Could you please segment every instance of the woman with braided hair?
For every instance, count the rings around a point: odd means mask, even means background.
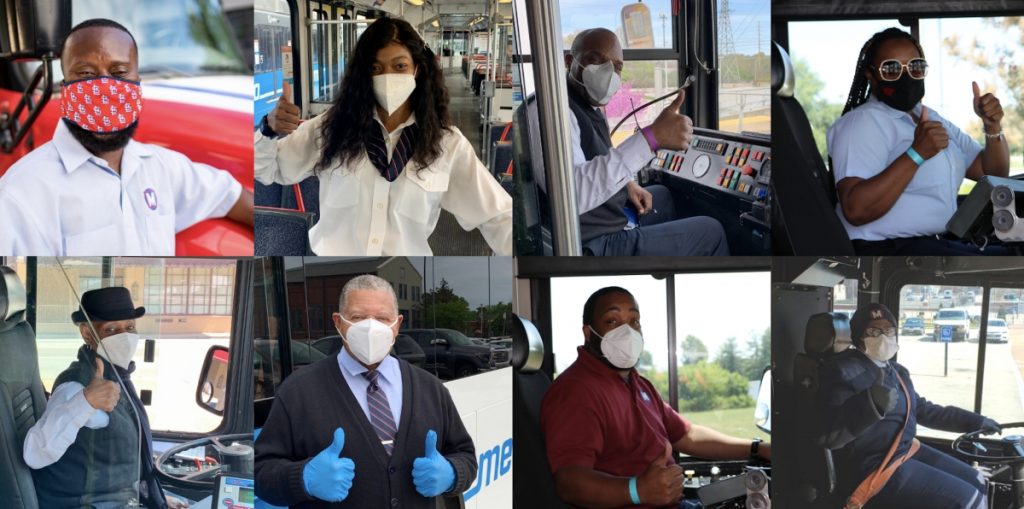
[[[849,96],[842,116],[828,130],[827,143],[838,196],[837,212],[859,255],[995,255],[1010,254],[1004,246],[991,246],[981,249],[971,244],[942,237],[947,222],[957,208],[957,192],[964,177],[977,180],[986,175],[1007,176],[1009,172],[1009,153],[1000,123],[1004,115],[999,100],[991,93],[981,94],[977,82],[973,83],[973,109],[983,122],[986,140],[984,148],[955,125],[921,103],[925,92],[924,81],[928,68],[922,47],[913,36],[897,28],[890,28],[873,35],[861,49]]]

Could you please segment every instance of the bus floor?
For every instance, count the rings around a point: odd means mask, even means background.
[[[427,240],[434,255],[486,256],[491,254],[491,250],[478,230],[467,232],[461,228],[454,216],[442,209],[436,228]],[[480,157],[480,132],[481,126],[479,109],[475,106],[475,100],[467,80],[458,69],[450,69],[445,71],[445,79],[450,98],[449,110],[453,122],[476,150]]]

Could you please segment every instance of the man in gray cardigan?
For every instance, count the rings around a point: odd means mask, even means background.
[[[392,285],[377,276],[365,275],[354,278],[343,287],[334,322],[345,342],[337,357],[329,357],[292,374],[278,389],[270,414],[255,444],[256,496],[269,503],[299,508],[348,508],[393,507],[434,509],[436,496],[457,496],[474,484],[477,466],[475,449],[446,388],[434,376],[388,354],[402,322]]]

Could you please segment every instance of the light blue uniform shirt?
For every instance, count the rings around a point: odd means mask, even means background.
[[[0,217],[5,222],[0,231],[0,253],[8,255],[72,256],[120,255],[175,256],[175,234],[205,219],[225,216],[241,195],[242,188],[230,173],[191,161],[183,154],[155,145],[129,141],[122,156],[120,175],[111,169],[105,160],[88,152],[74,137],[62,121],[58,121],[53,138],[19,160],[0,179]]]
[[[399,425],[402,408],[403,385],[398,360],[389,354],[376,368],[379,373],[378,384],[387,397],[396,429]],[[369,422],[370,416],[366,394],[370,382],[361,374],[369,371],[362,364],[351,356],[343,346],[337,357],[340,369],[343,376]]]
[[[968,168],[982,151],[982,147],[961,130],[929,108],[929,121],[941,121],[948,134],[949,145],[919,167],[914,176],[892,208],[879,219],[860,226],[854,226],[847,221],[839,203],[836,211],[850,238],[871,241],[942,234],[946,224],[957,208],[956,196]],[[890,107],[872,96],[863,104],[839,118],[830,128],[827,135],[828,151],[831,157],[836,184],[846,177],[870,178],[880,173],[908,150],[913,142],[916,124],[909,114]],[[922,105],[918,104],[913,111],[919,116]]]

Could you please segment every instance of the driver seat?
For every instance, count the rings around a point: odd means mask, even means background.
[[[847,315],[840,313],[818,313],[809,318],[805,329],[804,352],[796,355],[793,366],[793,380],[796,391],[796,416],[816,416],[816,401],[819,385],[819,368],[835,351],[835,345],[851,344],[849,321]],[[819,434],[814,419],[805,418],[797,421],[798,430],[797,435],[807,441],[797,448],[802,474],[798,492],[799,499],[810,507],[838,507],[836,499],[836,475],[831,450],[817,444],[813,438]]]
[[[512,364],[514,368],[513,383],[513,397],[515,452],[518,460],[513,463],[513,479],[516,505],[520,507],[554,509],[569,509],[558,496],[548,461],[543,437],[539,422],[541,402],[552,380],[541,369],[544,357],[544,345],[539,332],[533,323],[515,314],[513,321],[513,333]]]
[[[28,431],[42,415],[46,404],[44,389],[40,377],[35,333],[26,321],[26,290],[14,270],[5,266],[0,266],[0,429],[0,499],[4,508],[23,509],[38,509],[38,503],[31,470],[25,463],[23,457],[23,443]]]
[[[774,201],[772,212],[772,246],[775,255],[854,255],[853,245],[835,211],[836,197],[832,174],[828,172],[818,151],[806,113],[795,97],[795,76],[788,54],[781,46],[773,42],[771,64],[773,159],[774,170],[771,184]]]

